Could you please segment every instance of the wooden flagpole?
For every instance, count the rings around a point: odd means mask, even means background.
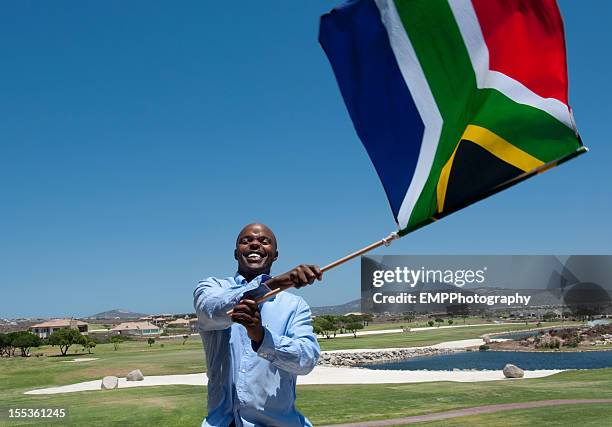
[[[321,268],[321,272],[325,272],[342,264],[350,260],[366,253],[381,246],[389,246],[392,242],[392,241],[401,238],[397,232],[393,232],[384,238],[369,245],[331,263]],[[289,288],[277,288],[256,299],[257,304],[261,303],[273,297],[284,290]],[[234,310],[230,310],[226,313],[230,316]]]

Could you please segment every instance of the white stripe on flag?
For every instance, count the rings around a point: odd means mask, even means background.
[[[440,113],[415,52],[401,21],[393,0],[374,0],[380,12],[382,21],[387,31],[392,49],[394,53],[402,75],[411,94],[417,109],[424,123],[425,128],[419,155],[413,177],[400,208],[397,219],[400,230],[406,227],[418,199],[430,174],[442,128],[443,121]]]
[[[478,88],[489,88],[498,90],[509,98],[518,103],[535,107],[546,112],[567,126],[576,131],[569,109],[562,101],[552,98],[543,98],[535,93],[518,81],[498,71],[490,70],[489,53],[476,13],[471,0],[449,0],[449,4],[458,25],[466,46],[475,72]]]

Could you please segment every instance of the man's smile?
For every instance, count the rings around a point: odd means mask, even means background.
[[[261,262],[268,256],[264,253],[256,251],[249,251],[251,252],[247,252],[245,257],[247,261],[250,265],[251,263],[256,264],[257,264]]]

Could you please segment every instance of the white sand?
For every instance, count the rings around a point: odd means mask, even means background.
[[[61,362],[68,363],[72,363],[85,362],[97,360],[100,358],[75,358],[75,359],[64,361]]]
[[[404,383],[414,383],[440,381],[468,382],[506,380],[501,371],[478,371],[474,370],[456,371],[427,371],[371,370],[362,368],[334,367],[317,366],[309,375],[298,377],[298,385],[361,384]],[[177,385],[188,385],[203,386],[207,384],[207,377],[205,373],[194,374],[153,376],[146,376],[143,381],[128,381],[124,378],[119,378],[119,388],[126,388],[148,386]],[[56,387],[28,391],[24,394],[53,394],[83,391],[100,390],[102,379]],[[540,378],[562,372],[562,370],[536,370],[532,371],[525,371],[525,378]]]
[[[436,371],[373,370],[362,368],[317,366],[310,374],[298,377],[297,383],[301,385],[361,384],[406,383],[415,383],[441,381],[468,382],[506,380],[501,370],[491,371],[484,370]],[[203,386],[207,384],[207,377],[205,373],[193,374],[154,376],[145,376],[144,381],[128,381],[124,378],[119,378],[119,388],[171,385],[188,385]],[[101,379],[68,385],[28,391],[24,394],[52,394],[84,391],[101,390]],[[430,346],[415,348],[460,349],[483,344],[483,340],[479,338],[446,342]],[[561,372],[564,370],[534,370],[524,372],[524,378],[540,378]],[[325,354],[400,350],[392,348],[376,348],[372,349],[337,350],[321,352]],[[74,359],[82,362],[86,359]]]

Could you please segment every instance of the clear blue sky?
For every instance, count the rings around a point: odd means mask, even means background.
[[[192,310],[192,290],[198,279],[212,275],[232,275],[236,268],[232,253],[236,233],[246,222],[265,221],[278,235],[280,256],[274,271],[281,272],[300,262],[324,264],[387,234],[396,227],[381,186],[353,129],[329,65],[317,42],[318,18],[337,2],[276,0],[260,2],[59,1],[6,3],[0,19],[0,258],[0,317],[35,316],[81,316],[119,307],[141,312],[176,312]],[[581,134],[591,153],[407,236],[380,254],[610,254],[611,250],[612,117],[610,67],[612,2],[561,0],[560,5],[565,20],[570,72],[570,99]],[[359,297],[359,261],[327,273],[324,282],[299,292],[313,306],[342,303]]]

